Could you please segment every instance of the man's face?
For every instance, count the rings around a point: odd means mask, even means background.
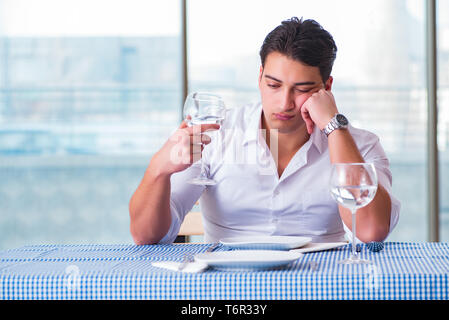
[[[305,127],[305,123],[301,116],[301,108],[304,103],[313,93],[319,91],[322,87],[330,91],[332,83],[332,76],[324,84],[323,82],[318,67],[308,66],[277,52],[272,52],[265,58],[265,66],[260,68],[259,82],[263,111],[267,127],[266,129],[276,129],[281,133],[291,133]]]

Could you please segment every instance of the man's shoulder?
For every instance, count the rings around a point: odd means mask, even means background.
[[[357,128],[349,125],[349,130],[361,154],[365,157],[369,152],[373,152],[380,153],[384,157],[384,152],[382,144],[381,144],[379,136],[375,133],[366,129]]]
[[[348,128],[352,136],[356,141],[368,143],[371,142],[375,142],[379,141],[379,138],[376,133],[373,132],[366,129],[359,128],[355,127],[350,124]]]

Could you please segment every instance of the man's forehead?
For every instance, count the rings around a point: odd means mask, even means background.
[[[306,80],[308,81],[301,81],[293,83],[295,86],[310,85],[316,85],[317,83],[316,81],[312,81]],[[264,77],[272,80],[278,82],[282,83],[283,81],[280,79],[278,79],[273,76],[266,74],[265,73]]]
[[[297,83],[300,85],[311,84],[308,82],[321,83],[321,78],[320,69],[315,66],[310,66],[277,52],[273,52],[268,55],[262,70],[264,77],[275,81]]]

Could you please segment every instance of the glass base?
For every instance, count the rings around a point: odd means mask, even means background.
[[[338,264],[348,265],[361,264],[373,264],[373,262],[371,261],[358,258],[357,258],[352,257],[347,259],[339,261],[338,260]]]
[[[215,185],[217,182],[215,180],[203,177],[196,177],[198,178],[193,178],[187,181],[188,183],[196,185]]]

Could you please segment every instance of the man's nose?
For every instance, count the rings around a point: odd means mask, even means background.
[[[294,97],[292,91],[288,89],[287,89],[283,91],[282,95],[282,99],[281,103],[282,111],[286,111],[291,110],[295,108],[294,99]]]

